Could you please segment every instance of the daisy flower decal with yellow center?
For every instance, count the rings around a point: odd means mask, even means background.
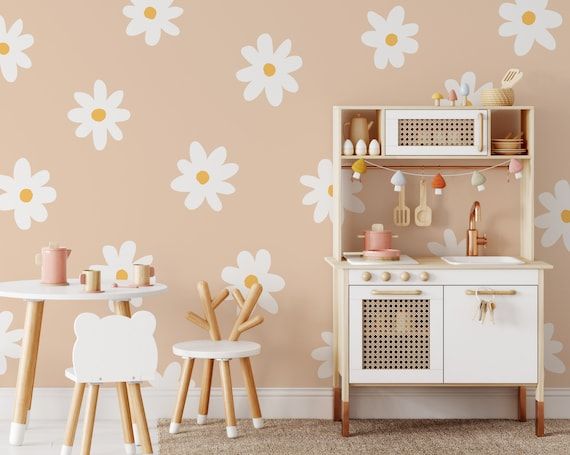
[[[261,249],[254,255],[247,251],[243,251],[238,254],[237,259],[237,267],[229,266],[224,268],[221,275],[222,279],[232,287],[239,289],[246,299],[252,286],[257,283],[263,287],[262,293],[258,302],[259,306],[270,313],[275,314],[278,312],[278,304],[272,293],[281,291],[285,286],[285,280],[280,276],[269,272],[271,265],[271,254],[266,249]]]
[[[558,28],[562,23],[562,17],[558,12],[546,9],[548,4],[548,0],[515,0],[515,3],[502,3],[499,9],[499,16],[508,21],[499,26],[499,35],[503,37],[508,37],[515,36],[514,47],[515,54],[519,56],[524,56],[531,50],[535,42],[552,51],[556,46],[556,42],[554,36],[550,33],[549,29]]]
[[[75,135],[81,139],[91,134],[95,148],[99,151],[103,150],[107,144],[107,135],[110,134],[112,138],[118,141],[123,140],[123,134],[117,123],[125,121],[130,118],[130,112],[126,109],[119,107],[123,100],[124,94],[122,90],[117,90],[107,97],[107,88],[105,83],[101,80],[96,80],[93,89],[93,96],[87,93],[79,92],[74,92],[74,99],[81,107],[69,110],[67,115],[69,120],[80,125],[75,129]]]
[[[302,57],[290,55],[292,44],[290,38],[283,41],[274,52],[273,41],[270,35],[266,33],[259,36],[257,40],[257,48],[249,45],[242,48],[241,53],[244,58],[251,65],[238,71],[235,75],[239,81],[248,83],[243,94],[245,101],[253,101],[264,91],[267,99],[271,106],[278,107],[283,101],[283,91],[294,93],[298,92],[300,86],[291,74],[302,67]]]
[[[368,21],[374,30],[363,33],[361,37],[362,42],[367,46],[375,48],[374,61],[376,68],[381,69],[385,69],[389,63],[396,68],[400,68],[404,65],[405,59],[405,54],[412,54],[418,51],[418,42],[411,37],[416,35],[419,29],[418,25],[414,23],[404,24],[405,12],[404,8],[400,6],[395,6],[388,14],[386,18],[373,11],[368,12]]]
[[[127,17],[131,19],[127,27],[126,32],[128,36],[136,36],[144,33],[145,37],[145,43],[150,46],[155,46],[161,40],[162,31],[171,36],[178,36],[180,32],[180,28],[170,21],[182,15],[183,11],[182,7],[172,6],[173,0],[131,0],[132,5],[128,5],[123,8],[123,14]]]
[[[140,264],[151,265],[153,262],[153,255],[147,255],[136,259],[136,242],[128,240],[122,243],[118,250],[114,246],[110,245],[103,246],[102,251],[106,264],[100,265],[92,265],[90,269],[101,271],[101,280],[107,283],[118,282],[132,283],[134,271],[134,264]],[[142,306],[142,298],[133,298],[130,303],[135,307]],[[110,311],[115,311],[112,302],[109,302]],[[157,278],[150,278],[152,283]]]
[[[539,195],[539,202],[546,208],[547,212],[536,217],[535,224],[538,228],[545,229],[541,239],[541,243],[543,247],[551,247],[561,239],[566,249],[570,252],[570,183],[566,180],[560,180],[555,184],[554,193],[544,192]]]
[[[191,210],[199,208],[205,200],[214,211],[219,212],[222,208],[222,203],[219,194],[228,195],[235,193],[235,187],[226,180],[235,175],[240,167],[234,163],[226,163],[227,152],[225,147],[217,147],[208,155],[200,143],[195,141],[190,144],[190,160],[183,159],[178,161],[177,166],[182,175],[175,178],[171,183],[171,187],[174,191],[188,193],[185,199],[185,206]]]
[[[46,221],[48,214],[47,210],[44,205],[55,201],[57,193],[55,189],[45,185],[49,182],[50,175],[47,170],[42,170],[32,175],[30,163],[24,158],[20,158],[15,164],[13,172],[13,176],[0,175],[0,211],[13,211],[16,224],[21,230],[28,230],[31,226],[31,221],[42,222]]]
[[[23,51],[32,46],[34,42],[33,36],[29,34],[22,34],[23,28],[23,22],[20,18],[9,28],[7,28],[4,17],[0,14],[0,69],[5,80],[9,82],[13,82],[17,79],[18,73],[18,67],[26,69],[31,68],[32,64],[30,59]]]

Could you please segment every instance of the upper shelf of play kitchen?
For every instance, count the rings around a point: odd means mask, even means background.
[[[507,156],[516,156],[521,159],[532,159],[534,151],[533,125],[535,109],[531,106],[514,106],[514,84],[522,78],[522,72],[511,68],[503,78],[501,88],[482,89],[480,96],[481,106],[474,106],[469,97],[469,87],[463,83],[458,97],[454,90],[450,90],[445,107],[442,102],[443,96],[437,92],[432,95],[434,106],[338,106],[335,110],[335,124],[343,126],[339,147],[343,160],[375,160],[436,158],[445,159],[503,159]]]

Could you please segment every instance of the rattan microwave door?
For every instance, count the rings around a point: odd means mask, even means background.
[[[488,114],[486,110],[446,109],[428,109],[424,110],[416,109],[408,110],[386,110],[385,120],[386,155],[419,156],[476,156],[488,154],[487,125]]]

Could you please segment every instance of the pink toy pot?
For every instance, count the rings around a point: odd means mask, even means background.
[[[41,253],[38,253],[35,258],[36,264],[41,266],[41,280],[42,284],[59,285],[68,285],[67,278],[67,260],[71,253],[71,250],[51,243],[48,247],[42,248]]]
[[[392,240],[393,236],[391,231],[378,231],[368,230],[364,232],[364,235],[359,235],[358,238],[364,238],[364,251],[375,251],[391,249],[392,247]]]

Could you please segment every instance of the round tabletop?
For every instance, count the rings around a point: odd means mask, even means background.
[[[61,301],[100,300],[127,301],[139,297],[145,297],[166,292],[167,286],[159,283],[145,287],[112,287],[112,283],[107,283],[103,282],[101,286],[102,291],[95,293],[85,292],[78,279],[71,279],[68,286],[51,285],[43,284],[38,280],[26,280],[7,282],[0,282],[0,297],[15,298],[30,301],[43,301],[54,300]]]

